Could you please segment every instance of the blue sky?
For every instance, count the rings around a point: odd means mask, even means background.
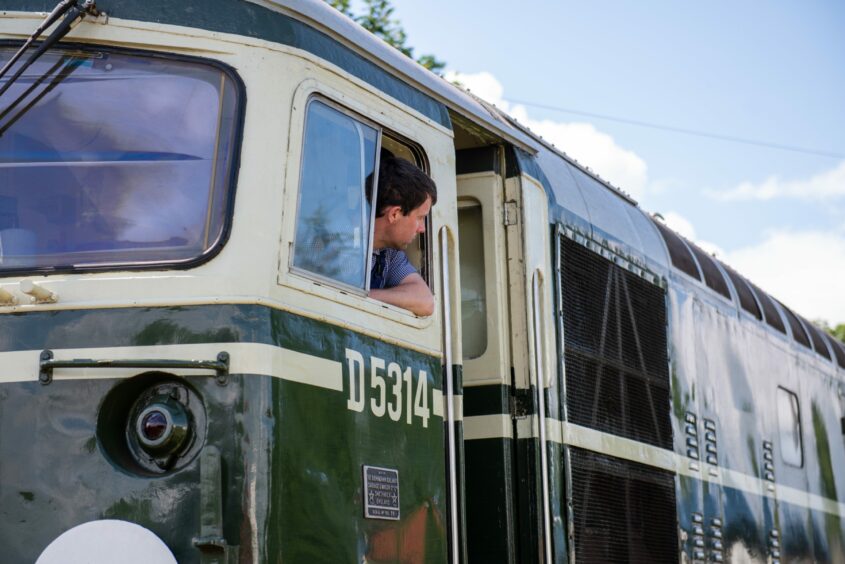
[[[800,2],[770,1],[688,3],[673,1],[490,2],[393,0],[396,18],[400,20],[417,54],[432,53],[448,63],[447,70],[480,96],[499,105],[571,155],[635,197],[647,211],[660,212],[675,229],[696,240],[798,312],[810,318],[845,323],[845,306],[840,281],[845,280],[845,3],[833,0]],[[834,154],[824,156],[682,134],[539,108],[520,101]]]

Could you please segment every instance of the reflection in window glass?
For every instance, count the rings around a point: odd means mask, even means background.
[[[785,463],[798,467],[803,467],[803,461],[801,431],[798,397],[788,390],[778,387],[777,403],[781,454]]]
[[[21,270],[50,267],[84,267],[90,265],[184,261],[199,257],[220,240],[227,213],[228,191],[236,146],[237,92],[233,81],[219,68],[200,63],[102,51],[56,50],[46,53],[19,78],[0,100],[0,270]],[[0,66],[15,50],[0,49]]]
[[[293,259],[293,266],[356,288],[364,289],[366,278],[367,254],[370,230],[371,210],[365,195],[365,184],[372,182],[375,168],[378,131],[319,101],[312,101],[308,106],[302,164],[299,205]]]
[[[465,359],[479,358],[485,351],[487,346],[486,288],[485,279],[482,212],[481,206],[475,203],[460,208],[458,213],[461,293],[462,335],[463,354]]]

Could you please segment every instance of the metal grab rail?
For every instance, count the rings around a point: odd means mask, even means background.
[[[548,476],[548,465],[546,443],[546,431],[545,378],[542,367],[542,320],[540,304],[540,273],[538,269],[533,273],[532,288],[533,329],[534,337],[534,361],[536,380],[536,387],[538,398],[538,413],[539,447],[541,463],[541,472],[543,512],[545,563],[552,563],[550,511]]]
[[[215,371],[217,383],[221,385],[226,385],[228,380],[230,361],[229,354],[225,351],[218,353],[216,361],[196,360],[150,359],[82,359],[56,360],[51,350],[45,350],[40,353],[39,372],[39,382],[44,385],[50,384],[53,379],[53,370],[57,368],[131,368],[154,369],[202,369]]]
[[[450,555],[452,564],[459,564],[459,545],[460,539],[458,523],[458,501],[456,447],[454,401],[454,387],[452,366],[451,329],[451,296],[449,290],[449,271],[448,238],[447,227],[442,227],[439,233],[441,246],[441,292],[443,319],[444,356],[445,368],[447,431],[447,443],[449,463],[450,519],[450,531],[452,539]]]

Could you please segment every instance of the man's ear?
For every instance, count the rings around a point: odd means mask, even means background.
[[[396,221],[403,215],[402,213],[401,206],[395,205],[388,207],[385,212],[385,216],[391,224]]]

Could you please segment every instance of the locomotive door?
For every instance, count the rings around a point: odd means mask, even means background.
[[[510,413],[511,375],[508,310],[507,263],[505,229],[502,221],[504,210],[504,179],[501,173],[502,149],[497,146],[458,150],[456,155],[460,256],[461,308],[462,325],[463,427],[464,434],[467,550],[470,562],[499,562],[516,563],[516,520],[513,497],[513,424]]]
[[[514,413],[516,498],[520,544],[520,562],[552,562],[565,558],[563,523],[561,516],[561,500],[563,491],[560,447],[562,432],[557,398],[556,371],[551,289],[554,279],[551,263],[552,255],[548,214],[548,199],[542,186],[532,177],[523,175],[507,179],[505,187],[507,246],[511,328],[512,374],[516,408]]]
[[[548,392],[538,396],[537,381],[544,382],[540,389],[547,390],[552,373],[552,344],[549,235],[546,196],[541,186],[528,177],[504,178],[502,164],[505,152],[501,147],[490,147],[457,152],[463,347],[463,402],[468,554],[471,562],[547,562],[552,560],[552,514],[559,514],[561,488],[549,487],[550,481],[561,475],[552,459],[560,460],[557,445],[550,456],[538,446],[560,438],[559,426],[547,425],[558,409],[547,401]],[[562,521],[555,519],[561,536]],[[546,416],[537,416],[538,407]]]

